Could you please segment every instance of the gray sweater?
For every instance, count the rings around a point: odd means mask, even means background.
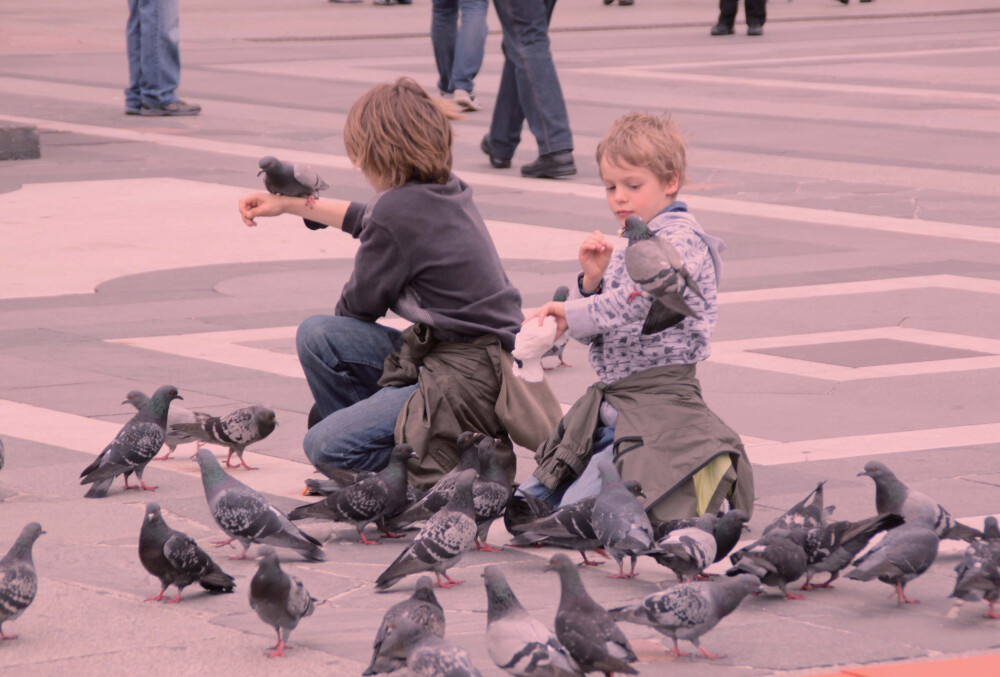
[[[351,203],[341,229],[360,240],[352,275],[344,287],[335,314],[373,322],[391,310],[412,322],[428,324],[436,339],[466,343],[486,334],[498,336],[504,350],[511,350],[523,319],[520,293],[508,280],[492,240],[472,198],[472,189],[453,174],[447,184],[410,182],[374,196],[368,203]],[[313,229],[323,225],[306,220],[306,225]]]

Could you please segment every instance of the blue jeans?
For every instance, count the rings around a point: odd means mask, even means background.
[[[487,19],[488,0],[433,0],[433,9],[431,29],[431,38],[439,76],[438,87],[441,92],[451,93],[458,89],[473,92],[473,82],[482,64],[487,33]],[[459,13],[462,21],[459,26]]]
[[[613,460],[614,426],[603,426],[595,430],[592,455],[584,471],[574,481],[551,491],[532,476],[518,486],[520,491],[545,500],[555,507],[562,507],[599,493],[602,485],[598,463],[604,459]]]
[[[503,30],[503,50],[505,59],[489,134],[489,146],[494,156],[500,159],[510,159],[520,141],[522,127],[525,120],[537,141],[539,155],[572,149],[573,145],[567,110],[552,57],[548,35],[548,23],[556,0],[494,0],[494,5]]]
[[[322,461],[342,468],[379,470],[386,465],[394,443],[394,430],[397,418],[410,395],[417,389],[417,385],[380,388],[377,383],[382,373],[384,358],[401,346],[400,332],[384,326],[347,317],[316,315],[308,318],[299,326],[296,338],[297,351],[309,386],[323,419],[307,431],[303,444],[306,455],[313,464]]]
[[[179,13],[178,0],[128,0],[129,13],[126,28],[126,38],[129,69],[129,86],[125,91],[125,106],[129,109],[138,109],[142,103],[151,107],[159,107],[177,101],[176,90],[179,84],[180,72],[179,41]]]

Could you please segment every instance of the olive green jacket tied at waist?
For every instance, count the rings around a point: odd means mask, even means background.
[[[509,477],[514,479],[515,459],[511,441],[530,449],[537,449],[555,427],[563,412],[547,382],[530,383],[512,375],[513,358],[501,346],[497,336],[484,335],[469,343],[461,343],[435,340],[426,324],[416,324],[403,331],[403,347],[386,358],[379,386],[400,386],[418,383],[419,387],[407,401],[397,420],[394,441],[411,445],[420,459],[408,464],[410,482],[419,489],[425,489],[458,463],[456,439],[465,430],[477,431],[500,439],[497,456]]]
[[[702,398],[694,365],[674,365],[651,368],[631,375],[611,384],[597,383],[591,386],[564,416],[553,433],[537,451],[535,477],[548,488],[553,489],[579,476],[587,465],[593,450],[593,435],[600,423],[600,406],[605,400],[618,412],[614,441],[615,464],[623,480],[638,480],[646,495],[644,506],[652,521],[657,522],[688,517],[718,510],[727,497],[731,506],[752,513],[754,496],[752,469],[739,436],[708,408]]]

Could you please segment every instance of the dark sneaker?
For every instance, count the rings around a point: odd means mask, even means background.
[[[729,35],[734,33],[733,27],[720,23],[712,27],[710,31],[710,35],[714,36]]]
[[[748,25],[747,36],[763,36],[763,29],[762,25]]]
[[[141,115],[141,107],[134,107],[126,105],[124,112],[127,115]]]
[[[541,155],[533,162],[520,168],[522,176],[533,178],[558,178],[576,174],[577,170],[570,149]]]
[[[511,160],[497,157],[492,154],[491,147],[488,139],[488,135],[484,135],[481,142],[480,148],[489,158],[491,166],[498,169],[507,169],[511,167]]]
[[[198,115],[201,111],[201,105],[189,103],[182,100],[178,100],[161,106],[151,107],[143,105],[141,109],[140,114],[144,116],[189,116]]]

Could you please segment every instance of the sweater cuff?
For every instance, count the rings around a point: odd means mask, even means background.
[[[589,310],[589,298],[567,300],[564,304],[564,309],[567,325],[567,333],[573,338],[579,341],[583,341],[592,336],[599,334],[601,330],[592,319]]]

